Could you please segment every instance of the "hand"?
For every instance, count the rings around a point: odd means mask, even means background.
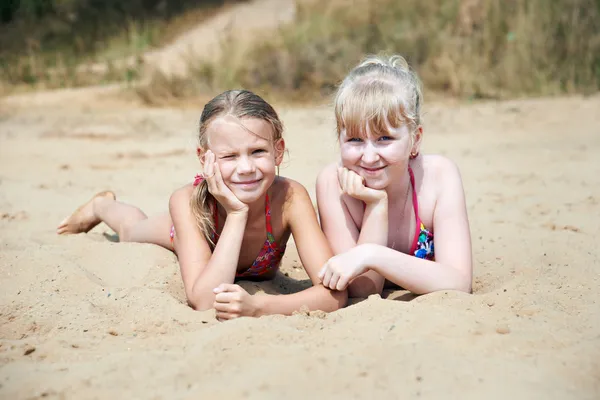
[[[252,296],[240,286],[236,284],[222,284],[213,290],[216,295],[214,305],[217,319],[221,321],[247,316],[253,317],[258,315],[259,308],[254,296]]]
[[[344,253],[334,256],[327,261],[321,270],[318,275],[324,286],[333,290],[345,290],[351,281],[368,270],[366,262],[368,255],[367,247],[363,245],[354,248]]]
[[[217,165],[215,155],[212,151],[208,150],[205,155],[204,166],[204,176],[207,182],[209,191],[225,209],[228,215],[232,213],[247,213],[248,209],[248,205],[239,200],[225,184],[221,175],[219,166]]]
[[[367,204],[374,203],[387,199],[386,191],[373,189],[366,187],[364,183],[364,178],[359,175],[355,172],[343,167],[338,167],[338,179],[343,193],[362,201]]]

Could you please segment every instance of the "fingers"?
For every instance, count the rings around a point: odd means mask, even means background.
[[[216,316],[217,320],[221,322],[233,319],[241,317],[239,316],[241,315],[234,313],[224,312],[218,311],[216,314]]]
[[[350,281],[350,279],[344,276],[340,276],[340,278],[337,283],[335,288],[333,289],[340,291],[342,291],[346,289]]]
[[[224,292],[218,293],[215,297],[215,302],[213,303],[213,307],[216,312],[216,316],[218,320],[227,320],[240,317],[242,312],[242,305],[240,302],[240,297],[241,297],[239,292]]]
[[[214,165],[214,171],[216,182],[219,187],[219,189],[223,189],[224,182],[221,174],[219,165],[215,162]]]
[[[333,274],[330,268],[327,268],[324,275],[322,282],[325,287],[329,287],[329,284]]]
[[[218,190],[215,178],[215,156],[211,151],[207,151],[205,155],[205,161],[203,174],[208,186],[209,192],[214,195]]]
[[[240,292],[243,290],[240,286],[236,284],[223,283],[216,287],[213,291],[215,294],[227,292]]]
[[[348,194],[349,182],[350,171],[346,168],[345,167],[341,167],[339,168],[338,169],[338,180],[343,193]]]
[[[207,182],[209,191],[213,196],[218,197],[225,192],[226,188],[222,177],[218,163],[216,161],[216,156],[210,150],[207,151],[205,156],[206,158],[205,162],[204,175]]]
[[[340,275],[336,273],[333,273],[328,286],[329,288],[334,290],[337,288],[337,284],[340,279]]]
[[[204,174],[203,174],[206,179],[211,178],[214,174],[215,155],[211,152],[213,151],[208,150],[203,157],[204,157],[203,170]]]
[[[319,272],[318,275],[318,277],[321,281],[322,282],[326,272],[328,266],[327,263],[326,263]]]
[[[348,286],[350,279],[349,277],[336,267],[335,262],[330,260],[325,264],[323,268],[319,271],[318,276],[324,286],[332,290],[344,290]]]
[[[339,167],[338,170],[338,180],[343,194],[347,194],[353,197],[357,197],[363,192],[365,188],[364,179],[360,175],[353,171],[343,167]]]
[[[214,302],[213,307],[214,305],[214,309],[218,312],[226,312],[235,314],[235,313],[239,314],[241,311],[241,305],[238,303],[224,303]]]

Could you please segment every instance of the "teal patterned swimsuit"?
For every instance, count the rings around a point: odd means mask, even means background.
[[[412,170],[409,166],[408,170],[409,172],[411,185],[413,189],[412,192],[413,207],[415,215],[416,224],[415,236],[411,247],[410,254],[412,254],[416,257],[433,261],[435,260],[434,245],[434,238],[433,233],[426,229],[426,228],[419,217],[418,208],[418,201],[415,189],[415,184],[414,175]]]

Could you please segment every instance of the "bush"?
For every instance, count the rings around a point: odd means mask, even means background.
[[[296,21],[257,41],[241,58],[244,62],[225,57],[213,62],[214,68],[208,68],[202,60],[202,71],[226,70],[226,79],[220,79],[225,74],[195,74],[191,79],[203,81],[209,86],[221,89],[237,86],[299,98],[329,94],[355,64],[366,54],[384,52],[404,55],[417,71],[428,88],[461,97],[490,98],[529,95],[544,95],[596,91],[600,81],[600,0],[356,0],[352,2],[333,0],[329,2],[299,1]],[[226,46],[222,54],[232,54]]]

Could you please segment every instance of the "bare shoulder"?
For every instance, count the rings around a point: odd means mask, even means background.
[[[423,178],[431,181],[437,186],[452,182],[460,181],[461,178],[459,169],[456,163],[447,157],[440,155],[424,155],[422,161]]]
[[[443,198],[463,199],[464,195],[463,183],[459,169],[456,163],[447,157],[440,155],[425,155],[422,161],[422,178],[423,186],[429,194],[423,197],[433,199],[435,204]]]
[[[190,199],[192,195],[194,188],[192,184],[187,184],[175,190],[171,195],[169,201],[169,206],[170,208],[174,206],[176,207],[180,207],[183,205],[189,205]]]
[[[336,163],[332,163],[324,167],[318,175],[317,180],[317,187],[322,187],[328,185],[332,182],[337,184],[338,164]]]
[[[310,197],[307,190],[301,183],[289,178],[279,176],[275,180],[271,188],[271,193],[272,202],[279,204],[283,207],[288,207],[295,202],[299,200],[301,201],[306,200],[310,201]]]

